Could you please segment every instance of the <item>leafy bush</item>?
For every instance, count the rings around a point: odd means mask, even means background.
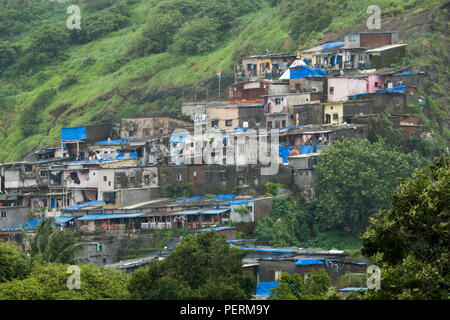
[[[71,74],[67,75],[61,80],[61,81],[58,88],[59,90],[63,90],[67,88],[76,83],[77,83],[78,80],[76,76]]]
[[[173,49],[176,53],[184,55],[193,55],[211,52],[217,47],[218,43],[219,33],[218,31],[219,25],[216,20],[209,18],[203,18],[186,22],[179,31],[174,38],[174,42],[172,46]]]

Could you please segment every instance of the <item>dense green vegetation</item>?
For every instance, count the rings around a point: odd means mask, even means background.
[[[435,160],[431,166],[417,171],[413,175],[411,179],[402,183],[400,189],[394,193],[392,208],[382,211],[370,219],[370,224],[363,236],[363,254],[371,257],[377,265],[381,267],[381,290],[367,292],[363,297],[371,299],[449,299],[450,295],[449,242],[449,223],[450,213],[448,209],[450,185],[449,157],[440,157]]]
[[[315,170],[319,178],[318,197],[313,199],[307,204],[301,202],[297,197],[296,193],[289,197],[280,197],[274,199],[271,216],[260,219],[255,228],[254,233],[260,244],[276,246],[289,246],[330,249],[357,249],[362,246],[358,238],[368,225],[369,217],[381,210],[391,208],[392,192],[398,188],[401,179],[408,178],[415,169],[427,166],[430,162],[416,151],[405,154],[400,147],[385,142],[386,135],[380,135],[376,141],[372,143],[364,139],[354,139],[337,142],[320,154]]]
[[[212,231],[202,233],[195,237],[191,235],[184,237],[181,242],[169,256],[162,261],[152,260],[149,266],[137,270],[131,276],[128,286],[132,299],[148,299],[152,300],[171,299],[249,299],[254,294],[256,287],[256,280],[251,276],[243,272],[241,267],[244,254],[241,250],[232,247],[225,241],[225,237]]]
[[[216,71],[223,70],[223,90],[232,78],[231,73],[243,56],[265,52],[266,48],[273,52],[295,52],[300,41],[303,48],[313,45],[326,33],[343,30],[365,20],[367,7],[374,4],[379,5],[385,18],[405,13],[419,12],[445,1],[441,0],[398,0],[394,1],[374,0],[348,0],[339,2],[299,0],[244,0],[213,1],[209,0],[95,0],[58,2],[42,0],[19,1],[1,0],[0,5],[0,161],[17,161],[39,146],[57,145],[62,126],[114,121],[126,116],[162,113],[179,116],[182,88],[189,98],[194,87],[203,92],[208,86],[211,99],[217,94]],[[448,67],[448,42],[445,37],[448,23],[444,13],[436,12],[432,33],[411,38],[408,58],[405,62],[429,71],[430,76],[426,94],[427,108],[420,112],[423,125],[434,133],[440,149],[444,148],[449,137],[445,123],[448,111]],[[81,7],[81,30],[67,30],[67,8],[71,3]],[[49,97],[41,103],[35,103],[42,94]],[[320,8],[321,18],[317,20],[317,8]]]
[[[272,289],[274,294],[268,298],[271,300],[316,300],[339,299],[336,290],[331,286],[331,282],[329,276],[326,271],[322,269],[318,271],[314,269],[307,279],[303,279],[299,274],[293,274],[283,273],[280,279],[280,283],[277,287]]]

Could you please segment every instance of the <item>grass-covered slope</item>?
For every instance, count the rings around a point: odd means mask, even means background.
[[[83,0],[62,2],[38,0],[19,1],[12,0],[0,0],[0,162],[19,160],[39,146],[57,145],[61,127],[116,120],[124,116],[162,113],[180,115],[181,94],[192,98],[192,89],[203,93],[208,86],[210,97],[217,95],[216,71],[222,70],[223,90],[233,79],[233,69],[243,56],[265,52],[266,48],[274,52],[296,52],[299,40],[306,46],[313,45],[328,33],[342,31],[364,21],[367,17],[366,8],[374,3],[380,6],[384,17],[422,11],[442,5],[446,1],[432,0],[361,1],[348,0],[337,3],[325,0],[260,1],[252,0]],[[77,4],[81,9],[81,29],[69,31],[66,26],[67,6]],[[446,119],[447,90],[436,88],[438,99],[436,112]],[[444,79],[448,73],[448,65],[442,71]],[[438,124],[435,129],[443,130]]]

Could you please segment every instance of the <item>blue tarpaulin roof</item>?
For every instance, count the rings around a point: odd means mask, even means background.
[[[31,219],[28,223],[22,226],[24,228],[22,229],[28,230],[29,228],[33,228],[37,227],[38,223],[44,221],[44,219],[37,220]],[[8,230],[19,230],[21,229],[20,226],[16,226],[18,227],[12,227],[5,229]]]
[[[397,92],[406,93],[406,86],[400,86],[396,87],[385,89],[378,90],[376,91],[377,93],[384,92]]]
[[[338,291],[345,291],[343,292],[351,291],[366,290],[369,288],[365,288],[351,287],[345,287],[347,288],[338,289]]]
[[[175,201],[169,203],[182,203],[191,201],[196,200],[203,199],[206,197],[202,196],[196,196],[188,198]]]
[[[202,210],[201,214],[219,214],[224,213],[231,210],[231,209],[227,208],[229,209],[214,209],[203,211]]]
[[[290,79],[299,79],[311,76],[327,76],[326,70],[319,69],[302,66],[298,66],[300,67],[295,67],[290,69]]]
[[[324,261],[321,259],[299,259],[296,261],[296,265],[319,265],[324,264]]]
[[[54,223],[65,223],[77,217],[75,216],[60,216],[56,218],[55,219]]]
[[[329,50],[329,49],[341,46],[344,46],[345,42],[330,42],[322,45],[322,50]]]
[[[129,139],[127,138],[123,138],[121,139],[109,140],[107,139],[103,141],[94,143],[97,145],[108,145],[119,144],[123,144],[127,143],[131,141],[132,141],[136,140],[132,138]]]
[[[256,248],[252,248],[238,247],[242,250],[254,250],[258,252],[275,253],[292,253],[294,252],[290,250],[276,249],[268,249]]]
[[[257,286],[256,293],[257,296],[269,296],[274,294],[270,290],[278,286],[280,282],[279,281],[275,281],[273,282],[259,282]]]
[[[216,198],[210,199],[213,201],[226,200],[233,199],[237,196],[233,194],[218,194]]]
[[[247,201],[252,199],[248,199],[248,200],[230,200],[222,203],[222,204],[227,205],[242,204],[246,204],[249,202]]]
[[[408,72],[404,72],[396,74],[396,76],[405,76],[409,75],[418,74],[422,72],[420,71],[406,71]]]
[[[71,141],[82,140],[87,138],[86,131],[86,127],[84,126],[85,127],[67,128],[62,128],[61,131],[61,140],[64,141]]]
[[[83,221],[102,220],[109,219],[128,218],[137,217],[142,215],[146,213],[133,213],[113,214],[89,214],[78,219],[78,220]]]
[[[198,231],[198,232],[215,231],[215,232],[225,230],[233,230],[238,228],[234,227],[216,227],[214,228],[207,228],[199,230]]]
[[[61,210],[78,210],[82,208],[90,206],[99,205],[103,203],[103,201],[101,200],[97,200],[95,201],[87,202],[73,206],[64,208]]]
[[[195,215],[199,214],[202,210],[191,210],[189,211],[184,211],[180,214],[183,215]]]
[[[130,159],[134,159],[138,158],[137,152],[130,152],[128,153],[119,153],[117,157],[116,156],[116,160]],[[124,156],[127,155],[129,156]]]

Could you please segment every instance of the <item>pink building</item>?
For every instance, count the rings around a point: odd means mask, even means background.
[[[367,80],[367,93],[373,93],[377,91],[377,90],[384,89],[384,85],[386,81],[386,77],[381,75],[370,75],[366,78]]]
[[[347,101],[349,96],[352,96],[358,94],[362,94],[367,93],[368,88],[367,85],[368,80],[364,79],[354,78],[338,77],[334,78],[330,77],[332,78],[328,78],[328,102],[338,102]]]

